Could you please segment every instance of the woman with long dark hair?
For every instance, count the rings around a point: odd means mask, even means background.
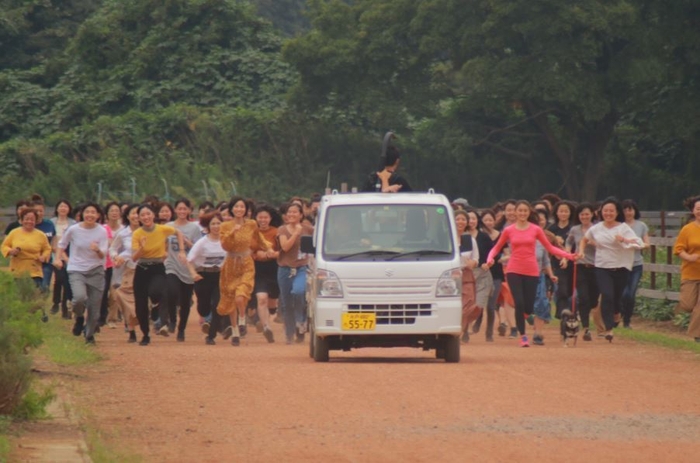
[[[231,340],[231,345],[240,346],[241,326],[245,329],[247,305],[251,297],[254,286],[255,268],[252,254],[259,250],[268,250],[270,246],[262,236],[255,221],[247,218],[249,203],[243,197],[235,197],[230,200],[228,209],[233,219],[223,224],[221,228],[221,245],[227,252],[227,256],[222,266],[220,278],[220,301],[217,308],[218,314],[224,316],[228,315],[231,321],[233,334]]]
[[[622,312],[623,326],[626,328],[631,328],[630,322],[633,314],[636,300],[636,292],[643,273],[643,259],[641,250],[635,250],[634,260],[630,274],[622,296]],[[642,239],[643,245],[642,249],[648,248],[650,243],[649,234],[649,229],[646,223],[639,220],[640,216],[640,212],[636,203],[632,199],[628,199],[621,202],[626,224],[633,230],[638,237]]]
[[[80,336],[84,327],[86,343],[91,344],[95,343],[94,335],[98,326],[100,314],[100,306],[105,285],[105,262],[109,247],[108,234],[104,227],[99,223],[102,211],[99,205],[95,203],[87,203],[82,209],[80,222],[66,230],[58,244],[56,264],[59,269],[64,265],[63,252],[70,246],[71,254],[67,266],[68,275],[73,295],[72,308],[76,317],[72,335]]]
[[[199,224],[206,231],[206,235],[196,242],[188,254],[188,261],[190,265],[196,272],[193,276],[194,282],[194,290],[197,296],[197,310],[200,316],[204,318],[210,317],[211,321],[207,327],[207,336],[204,342],[209,345],[214,345],[216,336],[221,324],[221,317],[216,310],[220,299],[220,272],[227,253],[221,245],[221,227],[224,222],[220,213],[217,211],[201,215]]]
[[[561,260],[554,257],[552,260],[552,269],[557,278],[555,297],[556,313],[556,317],[559,318],[562,311],[566,309],[570,309],[570,302],[573,292],[572,275],[573,277],[572,267],[568,265],[566,260]],[[575,205],[567,201],[560,201],[554,205],[553,212],[554,222],[546,228],[547,230],[554,234],[559,246],[564,247],[566,239],[572,226],[572,222],[575,216]]]
[[[484,311],[486,311],[487,322],[486,335],[486,342],[493,342],[493,328],[495,317],[494,311],[488,310],[488,303],[491,297],[493,290],[493,279],[490,270],[486,265],[487,257],[494,243],[488,235],[481,230],[482,226],[481,221],[475,209],[469,209],[466,211],[468,220],[466,229],[466,233],[472,236],[478,250],[477,257],[477,265],[472,270],[475,282],[475,286],[476,294],[475,303],[479,317],[483,316]]]
[[[167,238],[168,253],[165,262],[166,284],[166,296],[160,318],[160,326],[155,327],[157,333],[166,336],[170,333],[174,333],[177,327],[177,342],[185,342],[185,330],[189,317],[192,301],[192,296],[194,288],[194,280],[186,263],[181,261],[178,256],[180,250],[176,236],[171,236]],[[192,204],[188,198],[180,198],[175,203],[175,209],[176,220],[166,224],[180,231],[183,236],[185,247],[185,252],[188,252],[201,236],[200,228],[196,223],[189,220],[192,209]],[[178,305],[180,309],[180,320],[176,327]]]
[[[301,235],[310,235],[314,228],[307,224],[302,224],[303,216],[303,207],[299,204],[294,202],[285,206],[282,212],[285,218],[286,224],[278,228],[277,238],[280,248],[277,260],[278,266],[277,280],[280,290],[280,304],[284,319],[286,340],[287,344],[291,344],[296,333],[296,342],[303,342],[305,336],[307,319],[305,298],[308,257],[300,251]]]
[[[139,323],[136,314],[134,292],[134,278],[136,265],[132,258],[132,244],[133,232],[139,228],[138,204],[130,204],[125,207],[122,216],[123,227],[114,238],[110,247],[110,255],[113,261],[115,270],[114,274],[117,285],[113,290],[114,301],[122,314],[125,326],[129,334],[128,342],[133,343],[137,342],[135,329]]]
[[[51,313],[57,313],[59,309],[59,303],[63,319],[70,319],[71,317],[68,311],[67,302],[72,299],[72,294],[70,288],[66,266],[62,265],[60,269],[53,264],[56,268],[55,274],[53,296],[53,304],[51,309]],[[53,223],[56,231],[52,245],[54,252],[56,252],[56,248],[66,229],[75,224],[77,222],[71,217],[72,211],[72,207],[69,201],[61,198],[55,205],[54,217],[50,219]],[[63,258],[68,259],[68,252],[65,252]]]
[[[621,204],[614,198],[608,198],[602,202],[601,213],[602,221],[594,225],[586,232],[579,246],[579,256],[583,257],[585,247],[590,243],[596,247],[595,262],[595,268],[598,287],[602,297],[601,304],[601,312],[605,325],[605,338],[611,343],[613,339],[613,329],[615,325],[615,315],[621,313],[622,305],[622,294],[627,283],[634,259],[634,250],[643,248],[643,242],[624,221],[624,215]]]
[[[139,220],[142,225],[132,233],[132,260],[137,264],[134,277],[134,291],[136,311],[143,337],[139,345],[146,346],[150,344],[149,309],[148,302],[150,298],[155,305],[153,311],[159,310],[163,297],[163,289],[165,285],[165,269],[164,262],[167,255],[167,238],[172,235],[176,235],[179,248],[178,257],[181,261],[186,261],[185,245],[182,233],[173,227],[156,223],[156,213],[154,208],[151,204],[145,203],[138,207]]]
[[[516,206],[516,222],[503,230],[497,242],[489,254],[487,264],[493,266],[495,257],[508,242],[510,244],[511,252],[506,278],[515,303],[515,313],[517,329],[521,337],[520,347],[529,347],[529,341],[525,333],[525,317],[533,313],[536,291],[540,273],[537,263],[535,252],[535,244],[538,240],[549,253],[567,259],[575,259],[574,255],[553,246],[546,237],[543,230],[536,224],[537,219],[527,201],[519,200]]]
[[[105,287],[101,304],[99,325],[103,327],[106,323],[110,328],[116,328],[115,322],[117,322],[118,310],[116,305],[110,295],[112,291],[112,283],[114,271],[113,262],[109,253],[106,257],[105,272]],[[103,225],[107,231],[110,245],[116,235],[123,227],[121,219],[121,208],[118,202],[113,201],[105,205]]]
[[[599,293],[595,270],[595,247],[590,243],[584,248],[582,256],[578,247],[589,228],[593,225],[594,207],[589,203],[580,203],[575,214],[574,224],[569,232],[564,248],[569,252],[578,253],[580,257],[576,264],[576,284],[577,303],[576,308],[579,315],[584,332],[583,341],[592,341],[592,336],[589,329],[591,310],[598,305]]]

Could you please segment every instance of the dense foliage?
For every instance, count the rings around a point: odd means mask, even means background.
[[[550,190],[574,199],[594,199],[609,194],[637,198],[644,208],[680,208],[680,199],[693,193],[700,166],[697,152],[700,116],[697,105],[700,81],[700,8],[692,1],[631,0],[563,2],[552,0],[355,0],[310,0],[305,10],[303,1],[185,0],[0,0],[0,201],[6,204],[35,190],[51,200],[64,196],[76,199],[140,198],[147,192],[170,198],[185,193],[197,199],[225,197],[235,192],[273,201],[324,189],[330,169],[332,186],[359,185],[376,165],[381,137],[386,130],[396,130],[403,157],[402,168],[416,189],[429,187],[483,206],[508,197],[532,198]]]

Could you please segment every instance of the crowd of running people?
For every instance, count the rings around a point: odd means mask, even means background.
[[[1,253],[10,259],[10,270],[17,275],[29,275],[43,291],[50,291],[53,282],[52,313],[74,321],[72,332],[92,345],[99,330],[124,325],[128,342],[149,345],[152,331],[161,337],[175,334],[177,341],[184,342],[194,294],[200,327],[206,344],[214,345],[218,335],[236,347],[252,325],[269,343],[275,342],[271,322],[283,323],[286,343],[303,342],[307,328],[305,297],[307,256],[300,252],[300,236],[312,234],[320,194],[309,200],[295,197],[278,208],[238,196],[215,205],[207,200],[195,207],[184,197],[171,204],[152,196],[137,204],[111,202],[102,206],[91,201],[74,207],[68,200],[57,201],[52,218],[45,219],[45,205],[40,195],[17,202],[17,220],[7,227]],[[612,342],[618,323],[629,328],[634,310],[636,291],[642,275],[642,250],[649,245],[649,231],[634,201],[609,198],[597,204],[569,202],[549,193],[533,203],[522,200],[506,200],[486,209],[476,209],[461,197],[453,202],[456,229],[461,239],[471,234],[471,250],[462,252],[463,343],[480,330],[484,319],[486,341],[494,341],[494,333],[519,340],[519,346],[529,347],[526,325],[533,324],[532,344],[544,345],[543,326],[568,309],[580,318],[584,341],[592,341],[596,335]],[[692,220],[680,231],[674,251],[682,259],[680,311],[692,312],[689,333],[700,343],[700,225],[700,196],[686,201]]]

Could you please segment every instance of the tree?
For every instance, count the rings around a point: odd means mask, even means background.
[[[405,0],[373,0],[346,5],[338,1],[312,3],[312,32],[287,44],[284,56],[296,66],[302,78],[295,94],[312,105],[355,105],[366,119],[379,126],[385,114],[372,113],[372,104],[392,110],[386,120],[409,127],[412,121],[442,113],[465,120],[463,131],[473,140],[472,148],[489,148],[490,154],[533,160],[534,152],[546,151],[557,166],[568,196],[573,199],[595,199],[606,167],[606,153],[620,121],[644,104],[644,97],[666,83],[669,55],[664,46],[664,28],[657,24],[662,3],[630,0],[565,2],[554,0],[432,0],[418,3]]]

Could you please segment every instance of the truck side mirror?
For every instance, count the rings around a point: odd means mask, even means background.
[[[469,252],[473,250],[472,237],[470,234],[463,234],[461,236],[460,253]]]
[[[303,235],[305,236],[301,236],[300,247],[301,252],[308,254],[315,254],[316,250],[313,241],[313,236],[307,235]]]

